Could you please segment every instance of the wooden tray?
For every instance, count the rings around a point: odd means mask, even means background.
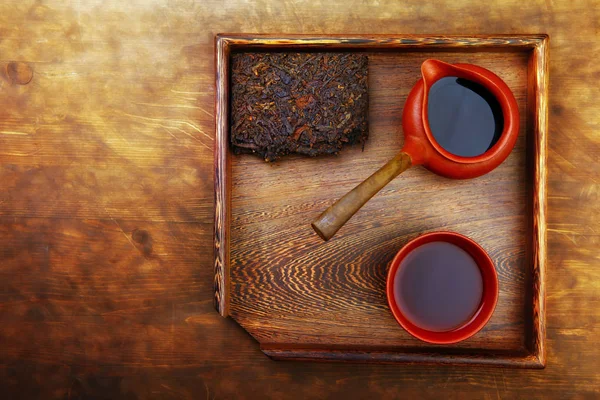
[[[543,369],[545,362],[544,276],[546,253],[546,211],[547,61],[548,37],[544,35],[467,37],[443,36],[305,36],[275,37],[259,35],[218,35],[216,39],[215,250],[215,307],[224,316],[230,315],[260,343],[262,351],[272,358],[281,359],[499,365]],[[231,52],[275,50],[367,51],[369,56],[370,136],[363,153],[359,147],[346,149],[338,156],[311,158],[293,155],[271,165],[252,155],[232,156],[228,143],[229,59]],[[320,212],[386,162],[402,147],[401,112],[408,92],[420,77],[420,64],[427,58],[478,64],[497,73],[512,88],[520,107],[521,119],[520,136],[512,154],[499,168],[478,179],[459,181],[442,178],[418,166],[395,179],[350,220],[331,241],[325,243],[311,230],[310,223]],[[395,321],[386,304],[385,287],[387,268],[395,253],[412,237],[434,230],[451,230],[466,234],[482,245],[495,261],[500,281],[499,301],[492,319],[480,333],[460,344],[445,346],[427,344],[411,337]]]

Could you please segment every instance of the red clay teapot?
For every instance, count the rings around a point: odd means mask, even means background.
[[[372,197],[393,179],[413,165],[422,165],[438,175],[456,179],[474,178],[490,172],[504,161],[513,149],[519,130],[519,116],[517,103],[510,89],[502,79],[487,69],[472,64],[450,64],[429,58],[421,66],[422,78],[414,86],[407,98],[403,112],[402,123],[405,138],[404,147],[395,157],[323,212],[311,225],[321,238],[328,240]],[[496,108],[495,132],[479,132],[474,128],[482,117],[484,109],[469,106],[460,108],[465,99],[471,96],[471,91],[483,98],[491,108]],[[488,147],[462,154],[451,146],[452,142],[473,147],[482,136],[461,137],[460,128],[474,131],[470,134],[491,134],[493,138]],[[442,116],[439,121],[432,119],[432,112]]]

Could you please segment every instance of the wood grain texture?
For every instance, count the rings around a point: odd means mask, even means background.
[[[215,190],[215,214],[214,237],[214,302],[216,310],[223,316],[228,316],[229,297],[229,274],[226,268],[230,259],[228,222],[231,217],[231,167],[229,145],[229,90],[228,92],[230,66],[229,57],[230,50],[227,40],[216,36],[215,42],[216,101],[215,106],[215,145],[214,150],[215,176],[220,178],[214,180]]]
[[[310,48],[320,49],[324,47],[348,50],[387,50],[391,48],[400,49],[412,49],[426,51],[445,49],[456,49],[460,51],[474,47],[477,51],[484,50],[498,51],[498,48],[514,51],[525,49],[533,49],[545,35],[470,35],[466,36],[430,35],[383,35],[303,35],[299,34],[282,37],[266,34],[253,34],[239,33],[237,34],[221,34],[234,49],[295,48],[300,45],[305,48]]]
[[[431,362],[433,349],[442,363],[483,362],[488,354],[491,364],[542,367],[544,363],[529,361],[531,355],[537,359],[540,354],[526,340],[534,337],[543,348],[539,322],[543,316],[532,322],[539,314],[539,292],[526,286],[541,287],[538,262],[531,259],[531,255],[543,255],[544,248],[534,250],[527,232],[533,221],[531,212],[537,187],[529,188],[527,182],[540,182],[530,164],[544,138],[526,121],[537,118],[539,108],[526,108],[528,91],[528,64],[534,50],[527,49],[518,53],[459,53],[451,46],[454,52],[419,52],[369,53],[370,99],[370,139],[364,150],[347,150],[337,157],[317,158],[297,157],[268,165],[250,156],[232,156],[232,177],[231,264],[224,269],[231,274],[230,314],[260,342],[262,348],[278,348],[275,358],[313,358],[306,355],[293,355],[298,348],[302,354],[316,349],[337,351],[319,351],[319,358],[329,356],[352,361],[417,361],[422,354],[424,362]],[[394,181],[358,213],[331,243],[321,244],[307,224],[323,207],[366,177],[402,148],[403,136],[399,121],[407,93],[420,76],[420,65],[427,57],[452,62],[467,62],[484,66],[501,76],[511,88],[520,105],[521,123],[519,140],[509,159],[492,173],[474,180],[456,181],[441,178],[421,168]],[[481,244],[491,255],[499,269],[500,297],[494,316],[484,330],[470,340],[451,346],[435,346],[417,341],[397,326],[387,306],[384,287],[389,262],[404,243],[419,233],[440,229],[466,233]],[[336,42],[322,39],[326,46],[337,46]],[[528,143],[538,142],[535,148],[528,148]],[[229,39],[232,46],[240,39]]]
[[[328,350],[315,348],[309,350],[301,348],[283,348],[272,347],[268,346],[260,346],[263,352],[276,360],[328,361],[343,362],[355,362],[398,363],[437,365],[486,366],[520,368],[541,368],[539,357],[523,352],[507,352],[487,353],[484,358],[480,355],[456,354],[449,354],[445,351],[424,353],[420,352],[375,351],[366,349],[353,351],[332,349]]]
[[[487,8],[471,0],[431,3],[413,0],[401,2],[327,1],[215,1],[160,0],[108,1],[7,0],[0,3],[0,335],[0,385],[4,398],[17,399],[228,399],[443,398],[452,399],[594,399],[599,397],[600,321],[599,189],[600,159],[598,66],[600,3],[596,0],[570,2],[505,0]],[[273,362],[261,352],[255,340],[229,318],[222,318],[213,309],[214,137],[214,35],[219,32],[309,33],[315,35],[355,33],[478,34],[545,32],[550,33],[549,98],[546,312],[547,366],[544,370],[477,367]],[[146,230],[165,267],[145,258],[132,235],[134,230]],[[5,69],[11,63],[26,63],[34,74],[26,85],[12,84]],[[353,186],[349,176],[344,185]]]
[[[528,106],[528,114],[531,118],[531,126],[533,137],[538,139],[530,141],[532,147],[533,179],[532,193],[533,197],[532,212],[533,218],[531,256],[531,281],[533,288],[531,295],[531,303],[533,315],[531,316],[532,334],[528,345],[529,350],[537,357],[540,364],[545,365],[546,356],[545,341],[546,330],[545,317],[545,298],[546,244],[547,172],[548,92],[548,37],[545,37],[534,49],[530,61],[528,74],[529,84],[528,98],[531,100]]]

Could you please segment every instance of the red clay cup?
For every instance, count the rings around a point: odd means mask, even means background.
[[[397,253],[392,262],[388,272],[386,289],[389,308],[397,321],[405,330],[413,336],[426,342],[437,344],[452,344],[467,339],[474,335],[484,327],[491,317],[497,304],[498,294],[498,277],[493,262],[484,249],[473,240],[463,235],[453,232],[439,231],[422,235],[410,241]],[[414,324],[402,312],[395,298],[394,281],[402,262],[409,253],[421,246],[431,242],[447,242],[455,245],[466,251],[478,265],[482,277],[483,287],[482,299],[478,309],[470,319],[457,328],[444,332],[426,330]]]

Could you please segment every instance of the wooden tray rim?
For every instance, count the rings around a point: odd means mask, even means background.
[[[292,48],[301,47],[311,49],[343,50],[464,51],[530,51],[528,70],[528,131],[532,131],[531,145],[533,154],[532,205],[532,296],[531,335],[528,339],[527,348],[522,354],[492,354],[479,356],[419,353],[380,352],[376,351],[329,350],[271,347],[261,344],[261,351],[275,359],[292,359],[342,361],[427,363],[446,364],[477,364],[531,368],[544,368],[546,363],[545,294],[546,252],[547,174],[545,166],[547,158],[548,106],[548,64],[549,36],[544,34],[498,35],[290,35],[242,34],[216,34],[215,39],[215,115],[216,133],[214,151],[215,218],[214,223],[214,306],[223,317],[229,316],[229,289],[231,194],[231,164],[228,141],[229,129],[229,54],[237,49]]]

